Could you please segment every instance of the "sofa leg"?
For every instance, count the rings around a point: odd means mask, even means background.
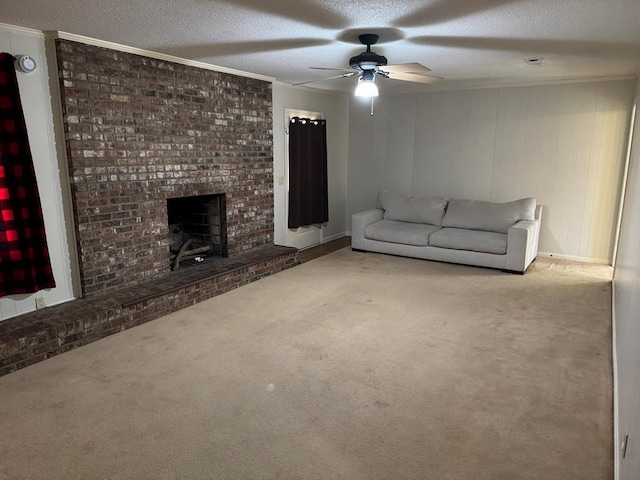
[[[503,269],[502,272],[505,273],[515,274],[520,275],[524,275],[525,272],[523,271],[518,271]]]

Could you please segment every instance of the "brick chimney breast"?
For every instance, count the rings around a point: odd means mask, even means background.
[[[269,82],[197,68],[66,40],[58,39],[56,43],[64,124],[83,292],[87,296],[108,292],[123,286],[136,284],[169,271],[169,229],[167,217],[167,199],[200,195],[224,194],[226,199],[227,255],[232,257],[273,243],[273,182],[272,91]]]

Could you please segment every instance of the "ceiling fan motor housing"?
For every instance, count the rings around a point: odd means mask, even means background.
[[[357,70],[374,70],[378,67],[387,65],[387,58],[374,52],[368,51],[369,52],[364,52],[356,56],[350,58],[349,63],[350,67]]]
[[[352,69],[364,71],[369,70],[374,70],[378,67],[387,65],[387,58],[383,56],[371,51],[371,46],[377,42],[379,37],[377,34],[363,34],[358,37],[362,44],[367,46],[367,50],[359,55],[350,58],[349,64]]]

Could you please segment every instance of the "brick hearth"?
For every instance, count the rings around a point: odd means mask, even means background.
[[[4,375],[118,332],[150,321],[238,287],[242,286],[298,264],[295,248],[268,246],[255,249],[251,253],[238,256],[234,259],[223,259],[184,269],[181,276],[170,273],[160,275],[154,280],[108,293],[65,303],[0,322],[0,376]]]

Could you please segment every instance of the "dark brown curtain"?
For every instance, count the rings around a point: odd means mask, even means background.
[[[327,222],[328,218],[327,158],[326,125],[326,120],[312,120],[293,116],[289,123],[289,204],[288,227],[293,228]]]
[[[7,53],[0,53],[0,297],[12,294],[32,293],[42,289],[55,287],[46,240],[42,213],[32,158],[27,135],[26,125],[20,100],[16,72],[14,66],[15,58]]]

